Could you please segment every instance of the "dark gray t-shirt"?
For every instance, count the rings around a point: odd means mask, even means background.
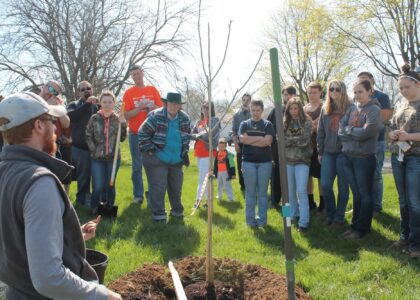
[[[269,121],[262,119],[258,121],[253,121],[252,119],[248,119],[240,124],[238,135],[245,134],[245,133],[249,136],[263,136],[270,135],[275,137],[275,132],[272,123]],[[270,146],[264,147],[260,147],[249,145],[243,144],[242,153],[242,160],[255,163],[268,162],[272,160],[272,155],[271,151]]]

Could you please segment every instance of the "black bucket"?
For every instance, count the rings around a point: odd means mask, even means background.
[[[100,284],[103,284],[105,275],[105,273],[108,263],[108,256],[105,254],[96,250],[90,249],[86,249],[86,259],[88,262],[90,264],[97,274],[99,281]]]

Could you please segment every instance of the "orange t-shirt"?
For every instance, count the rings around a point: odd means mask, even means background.
[[[205,142],[201,140],[197,140],[195,143],[194,150],[194,155],[197,157],[201,158],[205,157],[209,157],[209,152],[206,147],[206,143]],[[197,126],[198,132],[199,133],[200,133],[206,130],[207,122],[207,120],[205,119],[201,121],[200,120]],[[216,150],[213,150],[213,157],[216,157],[217,153]],[[217,145],[212,145],[215,146]]]
[[[124,107],[125,111],[130,111],[136,107],[136,102],[143,100],[149,100],[154,101],[155,105],[162,108],[162,103],[160,95],[156,88],[152,86],[146,86],[142,88],[136,87],[138,86],[133,86],[126,91],[123,97]],[[127,121],[131,132],[137,133],[139,128],[143,123],[147,117],[148,110],[144,109],[138,114],[134,117]]]
[[[227,170],[226,160],[227,158],[227,151],[219,151],[217,154],[217,164],[218,172],[226,172]]]

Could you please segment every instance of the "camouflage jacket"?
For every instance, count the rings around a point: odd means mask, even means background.
[[[309,165],[313,151],[311,142],[312,130],[312,122],[308,118],[304,124],[300,124],[299,121],[291,120],[289,127],[285,131],[285,148],[286,160],[288,164],[300,164],[304,163]]]
[[[100,111],[91,117],[87,125],[86,132],[86,141],[88,145],[91,156],[93,159],[102,160],[112,160],[114,156],[115,151],[119,120],[118,116],[114,113],[106,119]],[[121,137],[120,141],[124,141],[127,135],[127,127],[126,123],[121,123]]]

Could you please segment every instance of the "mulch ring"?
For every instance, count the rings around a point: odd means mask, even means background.
[[[222,259],[214,258],[214,272],[215,276],[214,289],[208,288],[205,281],[205,257],[193,257],[189,256],[174,262],[175,267],[178,272],[188,299],[200,300],[203,299],[231,300],[246,299],[270,299],[274,300],[287,299],[287,287],[286,278],[258,265],[253,265],[243,264],[235,260],[227,258]],[[126,275],[110,283],[107,287],[121,294],[122,298],[126,300],[155,299],[176,299],[176,297],[171,275],[167,267],[155,263],[145,265],[141,268]],[[296,298],[299,299],[311,299],[300,287],[296,286]]]

